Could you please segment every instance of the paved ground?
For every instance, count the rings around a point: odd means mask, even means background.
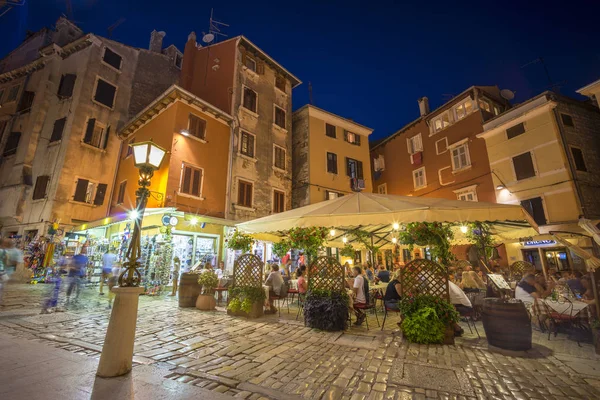
[[[407,343],[394,329],[397,318],[388,319],[385,331],[380,331],[373,316],[369,321],[370,328],[353,328],[344,333],[328,333],[311,330],[295,319],[297,310],[283,311],[281,317],[272,315],[255,320],[228,317],[222,308],[214,312],[202,312],[195,309],[179,309],[175,299],[168,297],[143,297],[141,297],[134,360],[134,383],[136,370],[165,387],[192,386],[210,391],[240,398],[293,399],[404,399],[449,398],[532,399],[600,398],[600,359],[594,355],[591,345],[579,345],[560,336],[547,341],[547,336],[534,332],[534,350],[520,354],[504,354],[488,350],[486,340],[468,333],[453,346],[427,346]],[[106,300],[91,289],[85,291],[81,301],[62,312],[46,315],[39,315],[40,296],[48,288],[43,285],[13,285],[8,287],[4,307],[0,313],[0,333],[22,341],[87,357],[91,360],[86,373],[94,369],[101,350],[110,311],[105,309]],[[83,383],[78,394],[61,398],[106,398],[94,392],[96,385],[89,380]],[[15,365],[28,364],[33,356],[29,351],[21,357],[13,352],[12,359]],[[15,375],[0,364],[0,384]],[[59,369],[63,357],[56,356],[46,366]],[[149,398],[141,393],[136,391],[136,397]],[[478,323],[479,332],[483,336],[483,327]],[[157,391],[151,397],[162,398]]]

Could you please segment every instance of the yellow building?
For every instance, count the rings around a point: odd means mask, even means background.
[[[556,243],[548,233],[554,231],[582,232],[577,223],[579,217],[597,218],[600,208],[594,192],[600,163],[596,156],[598,145],[594,139],[600,132],[600,114],[596,108],[575,100],[549,92],[546,92],[503,113],[484,124],[484,132],[477,136],[485,139],[498,203],[520,204],[529,212],[540,228],[540,237],[526,238],[506,245],[510,263],[519,260],[525,260],[535,264],[537,268],[583,269],[584,262],[565,248]],[[587,238],[573,236],[573,242],[584,248],[591,248],[592,244]]]
[[[595,100],[595,104],[599,106],[600,108],[600,79],[587,85],[576,91],[580,94],[588,97],[593,100]]]
[[[334,198],[357,191],[372,192],[371,169],[368,138],[373,130],[348,119],[339,116],[311,105],[306,105],[293,113],[293,133],[292,137],[293,159],[292,184],[292,207],[296,208]]]

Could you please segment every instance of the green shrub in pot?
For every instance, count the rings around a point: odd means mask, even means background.
[[[307,326],[326,331],[342,331],[348,328],[348,309],[349,299],[346,292],[334,292],[322,290],[309,290],[306,296],[304,308],[305,322]]]

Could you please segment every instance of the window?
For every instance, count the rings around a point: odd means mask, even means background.
[[[94,97],[95,101],[109,108],[113,108],[117,87],[107,82],[102,79],[98,79],[96,86]]]
[[[525,132],[524,123],[520,123],[506,130],[507,135],[507,139],[511,139],[524,133]]]
[[[561,118],[564,126],[573,127],[574,127],[574,124],[573,119],[570,115],[564,114],[561,113]]]
[[[8,136],[7,140],[5,144],[3,154],[1,154],[5,157],[10,156],[16,154],[21,135],[21,132],[11,132]]]
[[[134,138],[131,138],[128,142],[126,153],[126,156],[124,157],[127,157],[133,154],[133,149],[132,144],[136,143]]]
[[[336,127],[333,125],[325,123],[326,131],[326,136],[333,138],[336,138]]]
[[[75,193],[73,199],[74,201],[79,202],[97,205],[102,205],[106,194],[107,184],[97,184],[86,179],[78,178],[76,185]]]
[[[206,121],[203,119],[195,115],[190,113],[188,120],[188,131],[191,136],[204,140],[206,131]]]
[[[182,163],[182,172],[179,192],[185,194],[190,195],[196,197],[201,197],[202,184],[203,180],[203,170],[200,168],[194,167],[188,164]]]
[[[286,129],[286,112],[282,109],[280,107],[274,106],[274,113],[275,119],[274,117],[275,123],[276,125],[284,129]]]
[[[249,157],[254,158],[255,152],[255,137],[254,135],[244,131],[241,131],[241,138],[240,153]]]
[[[472,112],[473,108],[473,104],[472,100],[469,98],[464,101],[455,107],[456,119],[458,120],[462,119]]]
[[[252,71],[255,72],[256,72],[256,62],[254,59],[247,56],[245,58],[244,65],[247,69]]]
[[[280,75],[277,75],[275,79],[275,87],[285,93],[286,87],[286,81],[284,77]]]
[[[538,225],[545,225],[547,222],[544,210],[543,202],[541,197],[538,197],[530,199],[521,201],[521,205],[530,215]]]
[[[493,107],[494,110],[494,114],[495,116],[499,115],[502,111],[503,110],[499,107],[495,105]]]
[[[481,110],[484,110],[490,113],[492,113],[492,106],[488,100],[484,99],[479,99],[479,106]]]
[[[425,167],[423,167],[413,171],[413,175],[414,189],[418,189],[422,188],[426,186],[426,182]]]
[[[575,165],[576,170],[578,171],[587,172],[587,169],[583,155],[583,153],[581,149],[576,147],[571,147],[571,151],[572,155]]]
[[[242,106],[247,109],[255,113],[257,113],[257,93],[251,89],[247,87],[243,87],[243,102]]]
[[[286,150],[280,146],[274,145],[274,166],[279,169],[284,170],[286,169]]]
[[[273,212],[276,213],[280,213],[285,211],[285,193],[277,190],[274,190],[273,203]]]
[[[338,172],[337,159],[337,154],[328,152],[327,155],[327,172],[330,173],[337,174]]]
[[[379,157],[373,159],[373,163],[374,171],[384,171],[385,169],[385,162],[383,154],[381,154],[377,156]]]
[[[127,181],[122,181],[119,186],[117,200],[117,204],[123,204],[124,202],[124,198],[126,191],[126,189]]]
[[[378,194],[387,194],[387,185],[385,182],[384,184],[378,185]]]
[[[457,195],[457,199],[463,201],[478,201],[477,196],[476,189],[476,185],[471,185],[473,186],[466,187],[455,191],[453,192]]]
[[[414,154],[418,152],[423,151],[421,136],[420,132],[419,134],[407,139],[407,145],[408,153],[410,154]]]
[[[326,200],[332,200],[340,197],[344,197],[342,193],[326,190]]]
[[[15,85],[17,86],[14,86],[9,90],[6,102],[9,102],[16,101],[18,93],[19,93],[20,85]]]
[[[453,170],[459,170],[471,166],[469,153],[468,146],[465,142],[465,144],[452,148],[452,160]]]
[[[72,96],[75,82],[76,80],[76,74],[64,74],[61,78],[57,95],[60,98],[69,98]]]
[[[46,197],[47,188],[50,178],[48,175],[37,176],[35,187],[33,193],[32,199],[35,200],[42,199]]]
[[[62,139],[64,128],[66,121],[66,117],[65,117],[55,121],[52,132],[51,137],[49,141],[51,143],[59,141]]]
[[[17,112],[26,112],[30,111],[31,108],[34,100],[35,94],[34,92],[30,91],[24,91],[21,97],[19,104],[17,108]]]
[[[436,154],[439,155],[445,153],[448,149],[448,142],[447,137],[445,137],[441,139],[436,141],[435,143],[436,149]]]
[[[432,128],[434,133],[438,132],[444,129],[450,125],[450,121],[449,112],[447,111],[445,112],[439,116],[431,120],[430,125]]]
[[[121,69],[122,59],[122,57],[108,48],[105,48],[105,51],[103,57],[103,61],[107,64],[116,69],[119,70]]]
[[[252,207],[253,188],[253,184],[250,182],[239,180],[238,183],[238,200],[237,205],[250,208]]]
[[[363,166],[362,162],[354,159],[348,158],[346,158],[347,162],[347,176],[354,178],[363,179]]]
[[[360,141],[360,135],[358,135],[354,133],[348,131],[344,131],[344,137],[345,141],[351,144],[355,145],[360,146],[361,142]]]
[[[184,56],[178,53],[175,56],[174,63],[176,67],[176,68],[181,69],[182,67],[183,57]]]
[[[101,149],[105,149],[107,144],[110,127],[106,127],[98,122],[94,118],[90,118],[88,121],[85,134],[84,136],[83,143],[87,144],[94,147]]]
[[[533,163],[531,152],[528,152],[512,158],[513,163],[517,180],[521,180],[526,179],[532,177],[536,175]]]

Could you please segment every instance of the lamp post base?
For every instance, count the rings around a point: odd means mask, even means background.
[[[144,287],[115,287],[111,290],[116,295],[103,346],[98,368],[96,375],[104,378],[121,376],[131,371],[138,309],[139,295],[144,292]]]

